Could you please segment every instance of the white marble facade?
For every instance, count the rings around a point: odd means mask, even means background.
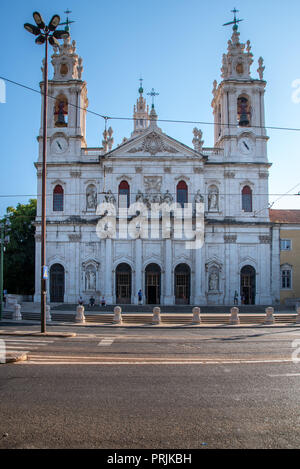
[[[246,303],[267,304],[274,302],[279,295],[279,268],[278,235],[270,223],[268,209],[268,187],[269,167],[264,112],[264,94],[266,83],[263,79],[262,63],[260,58],[259,78],[250,77],[250,67],[253,62],[250,43],[240,45],[238,32],[234,29],[227,53],[223,56],[222,79],[220,83],[214,82],[212,107],[215,121],[215,139],[213,148],[205,148],[200,129],[195,129],[191,148],[166,135],[159,127],[154,106],[149,114],[141,85],[134,113],[134,131],[120,145],[113,147],[112,130],[105,132],[102,148],[88,148],[85,138],[85,110],[87,103],[87,84],[81,80],[82,60],[77,56],[75,42],[68,40],[53,54],[54,75],[49,84],[49,94],[58,98],[48,102],[47,237],[47,262],[49,269],[48,300],[75,303],[80,295],[87,301],[93,295],[98,303],[103,295],[107,303],[128,302],[138,304],[138,291],[142,290],[143,302],[165,304],[186,303],[199,305],[212,304],[233,304],[235,293]],[[185,183],[187,190],[187,201],[191,203],[203,201],[205,205],[205,239],[202,249],[186,249],[185,240],[171,238],[150,239],[142,234],[135,239],[123,239],[99,238],[95,230],[98,222],[97,205],[105,200],[117,204],[120,189],[128,187],[130,203],[158,201],[177,202],[179,190]],[[38,212],[36,222],[36,286],[35,301],[40,301],[40,231],[41,201],[38,197]],[[40,151],[37,164],[38,194],[41,194],[42,128],[39,139]]]

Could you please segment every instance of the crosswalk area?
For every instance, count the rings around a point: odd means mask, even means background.
[[[26,352],[34,351],[51,344],[54,343],[54,340],[43,339],[33,338],[28,338],[20,337],[16,338],[8,337],[10,338],[1,337],[2,348],[5,348],[6,351],[11,353],[23,351]]]

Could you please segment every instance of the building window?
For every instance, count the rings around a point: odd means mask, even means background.
[[[64,199],[64,193],[63,189],[61,185],[56,185],[53,192],[53,211],[63,211]]]
[[[119,199],[121,195],[124,196],[126,196],[127,200],[127,208],[129,208],[130,202],[130,187],[127,181],[122,181],[119,185]],[[119,206],[120,204],[120,199],[119,201]]]
[[[180,207],[184,207],[184,204],[188,202],[188,188],[186,183],[184,182],[186,181],[180,181],[177,185],[177,203],[178,203],[182,206]]]
[[[291,269],[283,268],[281,271],[281,289],[291,289],[292,287],[292,273]]]
[[[250,187],[249,186],[245,186],[242,191],[242,210],[245,212],[252,212],[252,191]]]
[[[280,250],[283,251],[291,251],[291,240],[287,239],[281,239],[280,242]]]

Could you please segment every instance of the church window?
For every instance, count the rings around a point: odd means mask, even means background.
[[[127,181],[122,181],[119,185],[119,198],[120,196],[121,195],[126,196],[127,200],[127,208],[129,207],[130,203],[130,187]]]
[[[180,207],[184,207],[184,204],[188,202],[188,188],[186,183],[184,182],[186,181],[180,181],[177,185],[177,203],[178,203],[182,206]]]
[[[252,191],[250,187],[249,186],[245,186],[242,191],[242,210],[245,212],[252,212]]]
[[[56,185],[53,192],[53,211],[63,211],[64,199],[64,191],[61,185]]]
[[[67,127],[68,123],[68,102],[67,98],[63,95],[59,95],[56,99],[55,103],[54,114],[54,119],[55,127]]]
[[[237,103],[237,117],[238,125],[241,127],[249,127],[251,124],[251,110],[250,103],[248,97],[247,97],[243,95],[238,98]]]

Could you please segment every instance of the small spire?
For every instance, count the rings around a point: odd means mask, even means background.
[[[143,80],[144,79],[140,78],[140,86],[138,90],[138,91],[140,95],[138,99],[137,100],[136,105],[134,105],[134,111],[133,115],[134,123],[134,131],[132,132],[132,136],[133,136],[144,131],[148,128],[149,124],[149,109],[143,96],[144,89],[143,88]]]
[[[140,85],[139,90],[138,90],[141,95],[142,95],[144,91],[143,88],[143,78],[140,78]]]
[[[238,29],[238,23],[244,20],[242,19],[237,19],[236,17],[236,13],[237,13],[240,11],[235,8],[234,9],[230,11],[234,14],[234,18],[233,21],[223,24],[223,26],[232,25],[233,25],[233,31],[235,31],[235,33]]]
[[[60,26],[66,25],[65,26],[65,31],[70,32],[70,26],[68,26],[76,21],[70,21],[68,15],[72,13],[73,12],[68,9],[64,12],[67,15],[66,20],[65,22],[61,23],[60,22]]]
[[[152,109],[154,109],[154,100],[155,96],[158,96],[159,94],[160,93],[156,93],[153,87],[151,91],[152,92],[150,92],[146,94],[152,97]]]

